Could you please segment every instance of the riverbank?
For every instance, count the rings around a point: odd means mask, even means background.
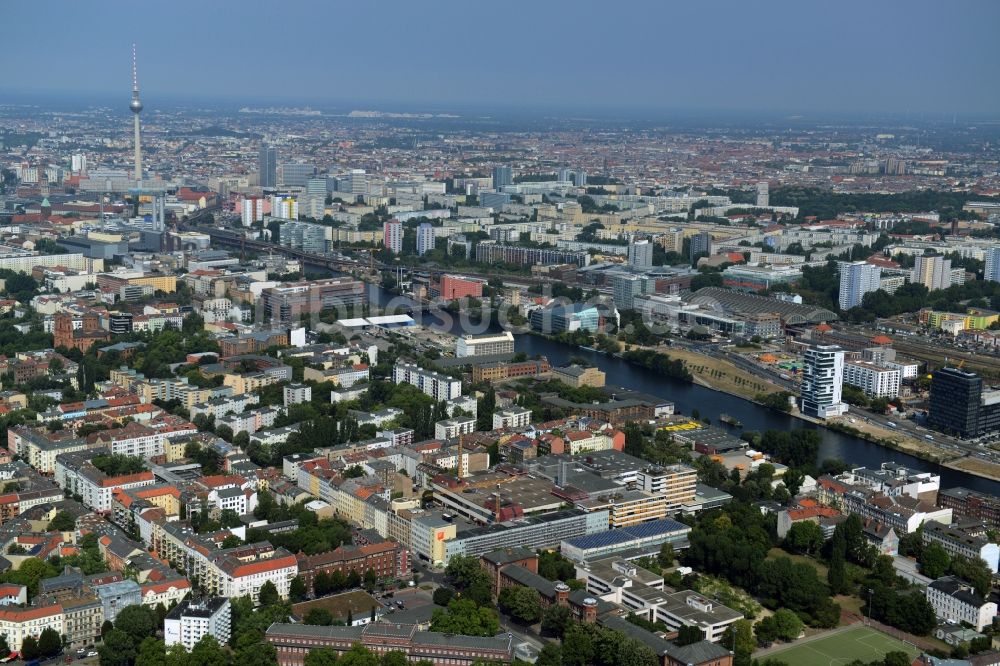
[[[986,479],[994,481],[1000,479],[1000,465],[972,456],[965,456],[943,463],[944,466],[954,470],[974,475]]]
[[[887,448],[905,453],[936,464],[945,464],[949,461],[956,459],[956,455],[952,452],[930,442],[907,436],[898,432],[859,420],[851,424],[848,417],[841,417],[825,420],[818,419],[802,414],[796,410],[792,415],[796,417],[879,445]]]
[[[739,368],[728,360],[677,347],[650,347],[624,344],[625,350],[649,350],[683,362],[693,377],[692,381],[707,388],[751,401],[758,395],[780,392],[782,388],[766,380]]]

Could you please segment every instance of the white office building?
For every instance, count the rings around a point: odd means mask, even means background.
[[[911,279],[912,282],[922,284],[930,290],[948,289],[953,284],[951,265],[951,260],[938,256],[921,255],[916,257]]]
[[[640,268],[651,268],[653,264],[653,244],[648,240],[638,240],[629,244],[628,251],[628,264],[633,267]]]
[[[435,248],[435,234],[433,225],[429,223],[422,223],[417,227],[416,242],[416,246],[417,254],[422,256]]]
[[[984,259],[985,263],[984,280],[996,282],[1000,282],[1000,246],[987,248],[984,252]]]
[[[842,402],[842,387],[844,375],[844,353],[841,347],[834,345],[817,345],[809,348],[804,355],[805,364],[801,389],[801,410],[804,414],[823,419],[841,415],[847,412],[847,405]]]
[[[293,220],[297,220],[299,216],[299,208],[297,199],[290,197],[281,197],[276,195],[271,197],[271,216],[281,218]]]
[[[206,635],[212,635],[220,645],[225,645],[231,638],[231,610],[229,598],[215,597],[195,602],[185,600],[171,610],[164,619],[164,642],[167,648],[175,644],[182,644],[189,653],[197,643]]]
[[[756,206],[760,208],[767,208],[769,205],[769,183],[766,181],[762,181],[757,184],[756,188],[757,192],[756,201]]]
[[[459,337],[456,343],[455,356],[459,358],[489,355],[508,354],[514,353],[514,341],[513,336],[508,330],[499,334],[467,335]]]
[[[883,367],[867,361],[849,361],[844,364],[844,383],[860,388],[870,397],[879,398],[893,398],[899,395],[901,380],[900,370],[888,367]]]
[[[614,276],[612,281],[613,297],[615,307],[620,310],[635,309],[635,298],[642,295],[652,293],[655,289],[655,281],[644,276],[622,274]]]
[[[881,268],[863,261],[839,262],[840,279],[839,298],[839,306],[843,311],[861,305],[865,294],[876,291],[880,288],[881,274]]]

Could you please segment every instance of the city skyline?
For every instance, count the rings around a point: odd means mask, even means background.
[[[277,40],[268,59],[254,59],[273,24],[262,10],[233,15],[223,8],[183,2],[161,7],[115,3],[99,16],[86,7],[66,6],[55,17],[21,5],[7,9],[11,22],[22,27],[6,42],[13,52],[27,51],[38,33],[71,28],[78,34],[105,33],[110,39],[57,40],[32,58],[33,67],[10,70],[1,90],[8,95],[65,95],[104,99],[122,88],[124,55],[135,40],[144,54],[144,95],[154,99],[225,100],[267,104],[285,102],[342,103],[363,102],[429,108],[523,108],[658,113],[690,110],[865,114],[891,112],[918,119],[926,115],[992,117],[1000,106],[1000,93],[986,84],[999,59],[990,46],[990,29],[1000,18],[1000,6],[962,3],[943,24],[930,2],[865,6],[852,2],[832,8],[781,2],[761,7],[729,2],[668,6],[634,1],[617,10],[623,18],[605,23],[595,18],[604,6],[579,2],[571,13],[565,7],[512,5],[500,13],[459,5],[439,4],[430,9],[399,3],[381,4],[377,15],[365,6],[333,7],[294,2],[287,19],[295,40]],[[185,14],[183,45],[176,34],[144,26],[172,26]],[[889,49],[892,44],[918,44],[920,48]],[[259,30],[260,39],[245,39]]]

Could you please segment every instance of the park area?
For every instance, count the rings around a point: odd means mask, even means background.
[[[814,639],[803,639],[787,648],[768,653],[767,657],[783,662],[791,666],[841,666],[856,660],[868,662],[883,658],[888,652],[899,651],[905,652],[911,660],[919,654],[918,649],[868,627],[859,624],[846,629],[829,633]]]

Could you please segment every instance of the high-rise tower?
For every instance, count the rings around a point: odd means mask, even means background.
[[[139,115],[143,108],[139,95],[139,90],[137,77],[136,54],[135,44],[133,44],[132,71],[133,69],[133,84],[132,97],[129,107],[134,117],[134,162],[136,187],[141,189],[142,185],[142,169],[141,152],[140,129],[140,120]]]

